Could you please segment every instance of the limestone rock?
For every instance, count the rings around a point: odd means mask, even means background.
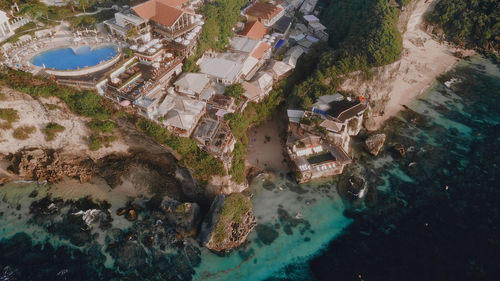
[[[355,175],[347,176],[341,178],[339,182],[338,189],[339,187],[339,192],[343,197],[351,199],[357,199],[361,198],[366,194],[367,190],[367,184],[365,180],[361,176]]]
[[[233,193],[230,195],[220,195],[215,198],[211,206],[208,214],[203,222],[200,234],[200,238],[203,244],[210,250],[218,252],[224,252],[237,247],[245,243],[248,235],[256,225],[257,221],[253,213],[252,205],[250,199],[240,193]]]
[[[380,133],[382,134],[378,134],[370,135],[365,141],[365,147],[369,153],[370,153],[376,157],[383,146],[386,138],[386,134]]]
[[[374,118],[372,117],[367,117],[369,118],[365,118],[363,124],[365,128],[369,131],[373,131],[376,130],[377,126],[377,124]]]
[[[161,204],[160,208],[163,214],[163,219],[167,221],[177,232],[183,236],[189,236],[195,233],[198,227],[201,222],[201,215],[200,206],[196,203],[188,203],[190,202],[182,203],[172,199],[168,197],[164,197]]]
[[[53,183],[61,180],[65,177],[71,177],[78,178],[81,182],[85,182],[92,178],[96,171],[94,163],[90,158],[85,158],[76,156],[62,155],[54,150],[37,148],[26,148],[8,156],[12,166],[13,172],[21,177],[29,180],[46,181]]]
[[[405,158],[406,152],[404,145],[398,143],[393,146],[393,148],[397,154],[399,156],[403,158],[404,156]]]
[[[137,218],[137,214],[135,210],[133,209],[131,209],[131,211],[130,209],[126,215],[126,219],[130,221],[135,221]]]

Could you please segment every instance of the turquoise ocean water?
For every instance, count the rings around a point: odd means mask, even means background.
[[[250,234],[246,245],[224,256],[215,255],[202,247],[194,240],[187,240],[181,245],[169,240],[168,236],[146,214],[132,224],[115,215],[116,206],[110,206],[113,221],[109,227],[95,226],[83,236],[78,228],[60,227],[76,223],[64,215],[76,208],[74,204],[58,204],[59,214],[35,215],[38,209],[32,203],[41,200],[49,186],[40,187],[33,183],[8,184],[0,188],[0,280],[201,280],[309,280],[313,277],[325,280],[336,279],[319,269],[341,264],[342,252],[339,247],[338,256],[334,254],[336,247],[331,241],[343,241],[353,233],[356,222],[360,216],[378,211],[377,207],[389,202],[396,202],[403,208],[413,203],[406,194],[424,184],[440,190],[446,187],[445,177],[458,177],[472,160],[470,152],[473,143],[486,137],[486,131],[500,124],[499,106],[491,101],[500,96],[500,72],[496,66],[479,57],[459,63],[456,68],[439,79],[431,89],[422,95],[405,111],[389,122],[383,130],[388,134],[388,141],[381,154],[375,159],[362,152],[347,172],[362,176],[371,188],[365,199],[354,201],[341,198],[337,191],[337,178],[311,184],[299,185],[287,179],[286,173],[277,173],[272,183],[259,176],[252,181],[250,191],[259,226]],[[403,160],[397,158],[391,149],[394,143],[403,143],[408,156]],[[362,245],[372,232],[368,229],[350,239],[350,243]],[[148,245],[141,238],[144,232],[158,238],[159,243]],[[458,79],[448,88],[441,82]],[[310,267],[309,260],[318,257],[318,261]],[[83,202],[75,205],[84,208]],[[122,256],[130,252],[130,256]]]

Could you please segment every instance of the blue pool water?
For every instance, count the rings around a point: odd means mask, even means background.
[[[38,55],[32,59],[32,63],[37,66],[60,70],[74,70],[86,67],[95,66],[101,62],[106,61],[114,57],[117,53],[116,47],[112,46],[98,47],[100,48],[93,49],[89,46],[83,46],[75,49],[69,47],[67,48],[55,49],[44,52]]]

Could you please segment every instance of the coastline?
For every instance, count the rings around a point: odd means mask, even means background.
[[[461,59],[454,55],[455,52],[461,52],[463,56],[469,56],[477,53],[471,50],[464,50],[445,42],[439,42],[424,30],[422,25],[424,16],[437,0],[431,1],[425,1],[419,0],[410,15],[405,29],[402,33],[403,41],[403,53],[401,59],[389,65],[373,69],[373,78],[369,81],[361,81],[357,79],[349,78],[339,87],[345,91],[355,91],[363,95],[369,96],[371,101],[377,103],[369,121],[364,124],[369,131],[374,131],[380,129],[384,122],[401,111],[404,107],[432,86],[435,82],[437,77],[453,68]]]

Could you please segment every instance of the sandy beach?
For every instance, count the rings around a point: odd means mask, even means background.
[[[358,92],[363,95],[369,96],[371,101],[383,100],[387,101],[384,107],[373,109],[381,114],[374,113],[373,123],[368,126],[370,130],[375,130],[379,128],[383,122],[403,109],[403,105],[407,105],[419,95],[434,84],[436,77],[452,68],[460,59],[452,55],[456,51],[461,51],[466,55],[473,55],[474,51],[466,51],[457,49],[449,44],[436,41],[431,35],[422,30],[422,23],[424,15],[436,1],[427,1],[421,0],[416,5],[408,20],[406,31],[403,35],[403,54],[401,59],[392,64],[375,69],[375,74],[372,80],[367,82],[356,79],[348,79],[341,86],[342,90]]]
[[[248,150],[248,155],[246,161],[247,167],[256,167],[261,170],[265,170],[284,171],[289,169],[287,164],[284,160],[283,151],[284,147],[281,142],[281,138],[279,134],[281,130],[279,126],[281,124],[280,120],[272,119],[274,120],[267,121],[260,126],[255,128],[251,128],[248,132],[249,145]]]

